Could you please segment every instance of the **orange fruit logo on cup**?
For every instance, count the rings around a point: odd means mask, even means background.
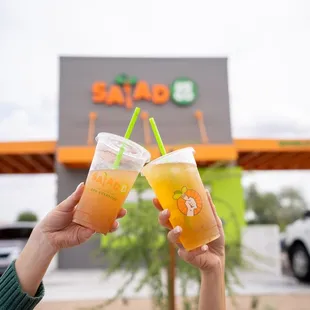
[[[196,191],[192,189],[188,189],[184,186],[181,190],[178,190],[174,192],[173,199],[177,201],[177,206],[180,212],[187,216],[195,216],[195,215],[199,214],[202,209],[202,200],[200,196]]]

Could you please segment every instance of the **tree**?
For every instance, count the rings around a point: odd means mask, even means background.
[[[290,187],[282,188],[278,194],[278,198],[280,203],[281,208],[278,212],[279,214],[278,216],[280,228],[285,228],[289,224],[301,217],[307,209],[307,204],[304,198],[301,193],[297,189]]]
[[[287,225],[300,217],[306,209],[307,205],[305,200],[298,190],[290,187],[283,188],[278,193],[266,192],[259,192],[255,184],[251,184],[246,190],[246,194],[245,197],[247,210],[254,212],[254,219],[248,222],[248,224],[275,224],[279,225],[282,231]]]
[[[18,215],[17,220],[17,221],[22,222],[36,222],[38,219],[36,214],[30,211],[26,211],[22,212]]]
[[[260,193],[257,189],[255,184],[251,184],[247,190],[245,196],[246,202],[246,206],[247,210],[253,211],[256,217],[248,224],[273,224],[278,222],[277,216],[278,212],[277,211],[280,206],[278,198],[275,194],[267,192],[268,193]]]
[[[124,282],[120,286],[118,291],[114,298],[105,303],[96,306],[92,309],[103,309],[108,304],[121,297],[127,287],[134,279],[138,279],[138,284],[135,291],[139,291],[146,286],[151,287],[154,309],[166,310],[170,308],[168,303],[170,295],[168,275],[169,257],[169,245],[166,238],[167,230],[158,225],[158,211],[152,206],[152,202],[143,199],[144,192],[150,188],[144,177],[138,177],[135,185],[135,189],[137,193],[137,202],[128,204],[125,206],[128,210],[127,216],[122,220],[122,224],[120,229],[117,233],[106,236],[102,239],[102,251],[104,252],[105,260],[109,266],[108,271],[108,276],[120,270],[124,271]],[[180,259],[177,259],[177,275],[181,282],[183,302],[183,309],[189,310],[193,309],[197,309],[197,298],[189,298],[187,293],[189,287],[193,285],[199,289],[200,285],[200,275],[199,270],[186,263]],[[228,244],[226,250],[226,260],[225,277],[227,281],[232,279],[236,280],[235,269],[240,262],[237,258],[240,251],[240,243]],[[227,287],[229,292],[231,291],[228,283]],[[195,296],[199,296],[199,290]],[[209,183],[205,179],[204,183]],[[222,179],[225,176],[221,174]],[[214,202],[217,202],[215,197]]]

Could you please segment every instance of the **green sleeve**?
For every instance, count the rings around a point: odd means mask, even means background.
[[[41,301],[44,295],[44,288],[43,283],[41,283],[34,297],[30,296],[22,290],[16,271],[15,266],[15,260],[8,268],[0,278],[0,310],[29,310],[34,309],[37,304]]]

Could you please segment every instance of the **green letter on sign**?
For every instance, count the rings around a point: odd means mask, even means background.
[[[179,78],[175,80],[174,80],[170,87],[171,96],[171,100],[176,104],[178,105],[185,106],[192,104],[197,98],[198,91],[198,87],[196,83],[192,80],[187,78]]]

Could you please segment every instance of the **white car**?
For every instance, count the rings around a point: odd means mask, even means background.
[[[0,225],[0,277],[6,269],[11,263],[12,261],[16,259],[24,247],[36,223],[34,222],[18,222],[10,224],[4,224]]]
[[[305,212],[304,216],[291,224],[287,227],[285,235],[285,246],[288,256],[291,268],[294,275],[299,281],[303,282],[310,283],[310,210]]]

